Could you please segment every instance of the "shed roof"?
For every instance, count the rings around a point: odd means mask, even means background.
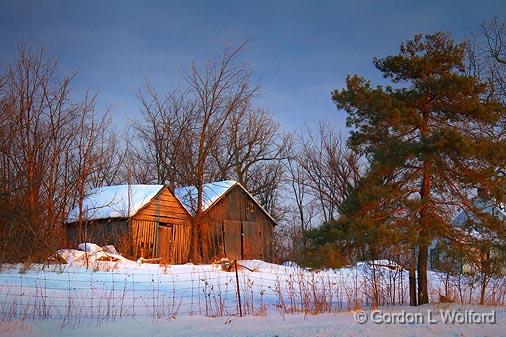
[[[90,193],[83,201],[83,217],[88,220],[96,220],[110,218],[127,218],[134,215],[149,202],[163,189],[164,185],[119,185],[103,187],[92,189]],[[68,223],[78,221],[79,215],[79,207],[75,207],[68,213],[67,220]]]
[[[227,180],[225,181],[221,181],[203,184],[203,211],[208,209],[230,189],[238,182],[231,180]],[[178,188],[174,189],[174,194],[190,214],[195,215],[197,209],[198,195],[198,189],[194,186],[187,186]]]
[[[137,212],[151,201],[164,187],[164,185],[148,185],[136,184],[134,185],[119,185],[103,187],[92,189],[90,193],[83,201],[83,218],[90,220],[97,220],[111,218],[128,218],[134,216]],[[214,205],[230,191],[233,187],[238,186],[243,189],[266,215],[276,224],[276,222],[272,217],[241,184],[233,180],[227,180],[203,184],[203,210],[204,212]],[[197,207],[197,189],[194,185],[174,189],[174,195],[191,215],[195,215]],[[79,213],[79,207],[75,207],[69,212],[66,223],[70,223],[78,221]]]
[[[236,186],[240,187],[276,225],[276,221],[240,183],[234,180],[226,180],[224,181],[220,181],[203,184],[203,207],[202,211],[205,212],[213,206],[227,194],[230,190]],[[174,190],[174,195],[178,198],[181,203],[191,215],[195,215],[197,209],[198,193],[196,186],[186,186]]]

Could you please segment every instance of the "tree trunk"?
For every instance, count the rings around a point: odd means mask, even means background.
[[[200,216],[196,215],[194,218],[192,223],[191,238],[189,253],[189,261],[195,263],[199,263],[202,261],[201,256],[201,239]]]
[[[481,256],[480,260],[481,270],[481,283],[480,296],[480,300],[479,304],[484,305],[487,286],[490,279],[490,260],[489,251],[490,250],[481,248]]]
[[[430,221],[431,214],[430,210],[431,190],[431,165],[430,158],[425,158],[423,162],[423,173],[422,184],[420,192],[421,200],[422,204],[420,212],[420,222],[418,230],[418,255],[417,266],[418,288],[418,305],[429,303],[428,296],[427,268],[428,266],[428,248],[431,240],[430,229],[431,225]],[[424,143],[428,135],[428,106],[426,111],[423,115],[424,125],[421,130],[422,136],[422,143]]]
[[[417,269],[418,283],[418,305],[426,304],[429,303],[428,294],[427,268],[428,262],[428,244],[424,242],[419,246],[418,257]]]
[[[201,263],[203,258],[202,237],[202,227],[201,220],[202,216],[203,190],[203,183],[202,179],[198,179],[197,188],[197,210],[194,218],[192,222],[192,228],[191,243],[189,260],[194,263]],[[202,173],[202,170],[198,171]]]
[[[413,261],[409,266],[409,291],[410,305],[413,306],[417,306],[417,294],[416,277],[415,262]],[[413,258],[415,258],[414,254],[413,253]]]
[[[482,281],[480,292],[480,300],[479,304],[482,305],[484,305],[485,299],[486,289],[487,285],[485,281]]]

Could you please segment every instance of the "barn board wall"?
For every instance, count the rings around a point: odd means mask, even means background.
[[[211,260],[226,256],[231,259],[241,259],[240,231],[241,221],[244,234],[243,240],[244,250],[244,259],[256,259],[271,260],[271,252],[272,236],[274,223],[240,186],[235,186],[220,200],[203,214],[202,223],[206,229],[206,234],[204,242],[208,247],[208,259]],[[225,236],[222,230],[225,229]],[[235,239],[235,242],[229,242]]]
[[[134,218],[137,220],[155,221],[177,224],[182,224],[186,225],[192,222],[192,218],[180,203],[167,188],[165,188],[144,207],[135,214]]]
[[[101,219],[99,220],[89,221],[83,225],[83,232],[85,236],[85,241],[95,243],[101,246],[110,244],[118,246],[119,240],[123,240],[128,233],[128,224],[126,219]],[[72,223],[67,225],[67,234],[68,242],[71,247],[75,247],[79,243],[78,240],[79,227],[78,223]]]
[[[127,222],[127,219],[109,219],[90,222],[88,226],[90,239],[102,245],[109,244],[117,244],[116,238],[127,233],[130,225],[135,257],[158,257],[161,252],[169,252],[165,258],[167,263],[187,263],[191,239],[191,230],[192,218],[184,208],[168,189],[164,188],[156,197]],[[208,248],[208,260],[214,259],[226,256],[230,258],[242,258],[240,249],[241,227],[243,232],[243,258],[248,259],[257,259],[270,260],[272,256],[271,248],[274,223],[240,186],[235,186],[220,200],[203,214],[202,223],[204,230],[204,243]],[[161,222],[172,225],[171,236],[168,242],[158,240],[158,227]],[[70,243],[77,240],[77,224],[68,224],[68,235]]]
[[[187,262],[189,251],[192,218],[180,203],[167,188],[165,188],[133,217],[131,221],[135,252],[135,256],[148,258],[155,257],[160,257],[162,251],[164,263],[183,263]],[[160,223],[170,225],[172,228],[169,237],[165,233],[162,238],[159,237],[160,229],[159,230]]]

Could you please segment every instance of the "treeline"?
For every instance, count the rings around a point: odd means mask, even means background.
[[[506,137],[505,124],[506,70],[505,23],[497,18],[484,23],[481,35],[464,42],[456,42],[446,33],[419,35],[402,44],[398,54],[374,60],[374,65],[385,77],[386,85],[374,86],[360,75],[348,76],[346,88],[331,93],[336,107],[348,114],[349,138],[327,123],[293,132],[283,129],[272,114],[256,103],[260,90],[251,67],[242,59],[246,44],[226,47],[220,55],[202,64],[191,64],[177,88],[157,88],[148,81],[137,90],[140,111],[124,135],[112,128],[110,112],[97,110],[94,92],[78,93],[72,90],[72,82],[77,74],[62,74],[56,62],[37,49],[20,45],[16,61],[1,66],[0,77],[0,226],[1,262],[39,261],[66,245],[64,222],[69,209],[81,206],[91,188],[120,183],[154,183],[177,187],[194,184],[198,191],[197,209],[192,229],[191,260],[197,262],[203,254],[201,217],[204,182],[234,178],[245,186],[278,221],[274,249],[277,262],[289,260],[312,267],[336,267],[372,259],[392,259],[409,270],[413,304],[428,302],[427,277],[428,247],[437,238],[446,249],[441,266],[453,271],[465,260],[473,260],[481,274],[491,275],[491,252],[504,251],[504,222],[489,214],[476,204],[478,194],[483,202],[503,206],[505,197]],[[459,228],[452,225],[453,215],[463,209],[476,219]],[[499,265],[503,255],[494,253]],[[79,239],[86,240],[82,230]]]

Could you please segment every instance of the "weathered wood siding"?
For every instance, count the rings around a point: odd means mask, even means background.
[[[161,257],[163,263],[185,263],[188,258],[192,218],[184,208],[168,189],[164,188],[161,192],[134,216],[131,220],[132,235],[134,244],[135,256],[144,258]]]
[[[111,244],[117,247],[120,246],[120,241],[125,239],[128,235],[128,223],[127,219],[113,218],[115,219],[103,219],[84,222],[82,228],[84,237],[83,241],[95,243],[102,246]],[[67,234],[68,242],[71,247],[75,247],[80,243],[78,238],[79,232],[79,227],[78,223],[72,223],[67,225]]]
[[[202,223],[205,235],[205,243],[208,248],[208,259],[213,260],[222,257],[226,257],[230,259],[255,259],[270,260],[273,230],[275,224],[251,198],[240,186],[235,186],[219,201],[203,214]]]
[[[96,243],[100,245],[112,244],[116,246],[125,246],[125,241],[129,243],[128,254],[136,258],[141,257],[147,258],[160,257],[163,263],[186,264],[189,254],[191,239],[192,217],[168,189],[164,189],[130,219],[108,219],[89,222],[87,226],[87,241]],[[215,204],[203,214],[202,220],[203,242],[206,247],[207,255],[203,259],[208,261],[226,257],[230,259],[254,259],[271,260],[271,248],[274,223],[242,188],[238,185],[230,190]],[[77,224],[68,224],[69,241],[77,243],[77,237],[78,229]]]

